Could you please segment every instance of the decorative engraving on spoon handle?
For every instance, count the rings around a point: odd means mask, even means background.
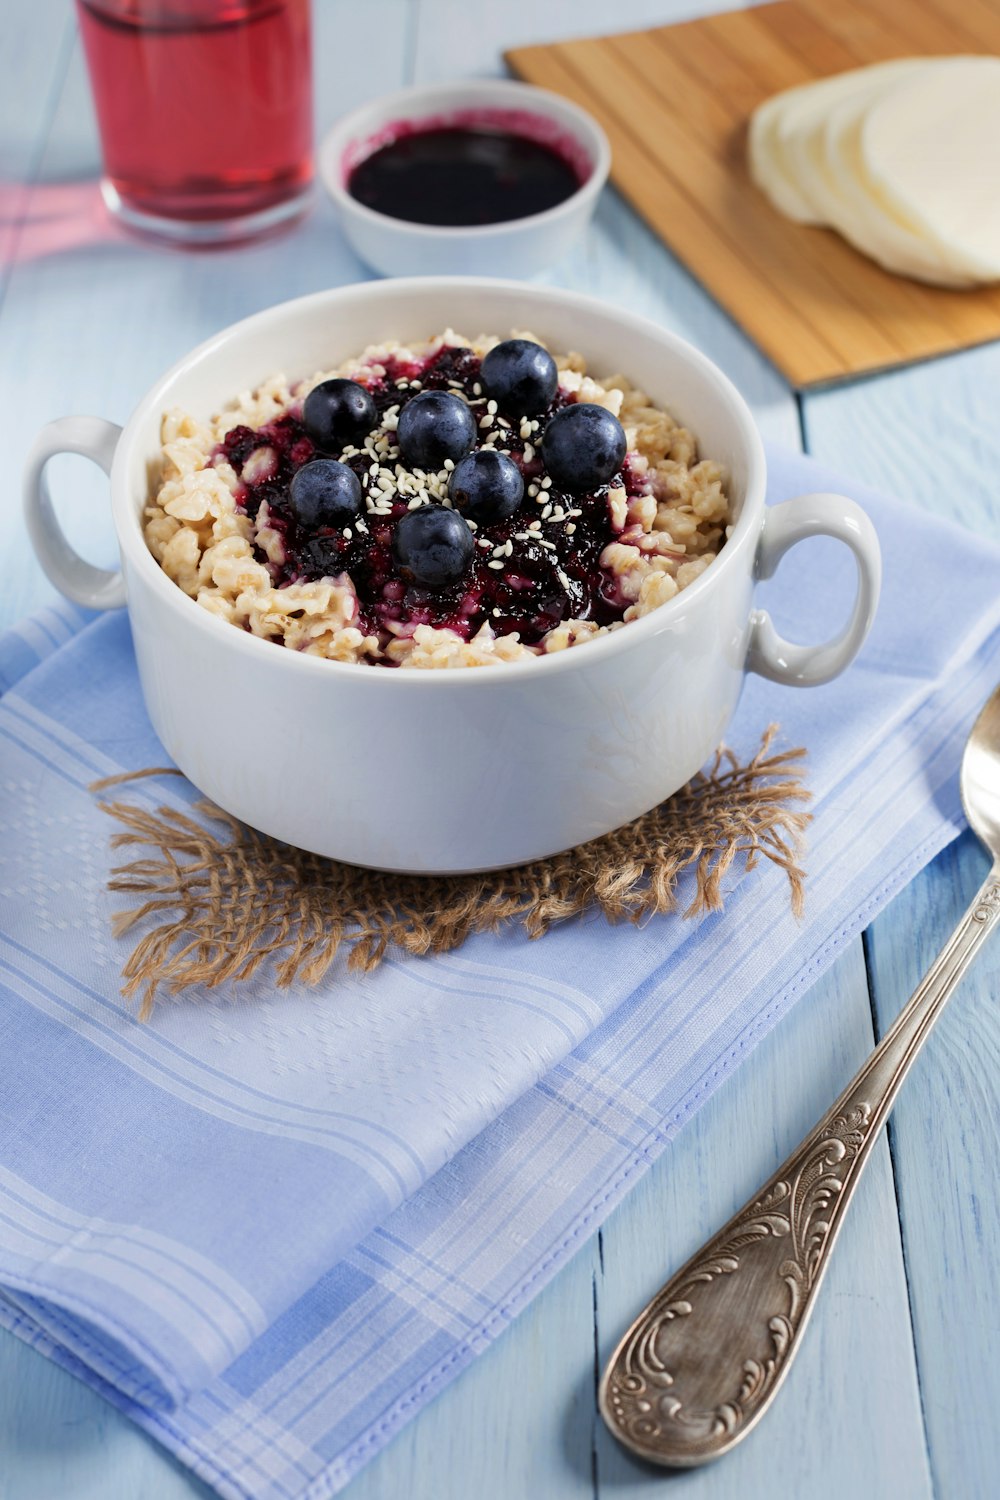
[[[891,1029],[835,1104],[756,1196],[663,1287],[625,1335],[606,1368],[599,1393],[601,1412],[616,1438],[645,1459],[669,1466],[694,1466],[724,1453],[745,1435],[766,1410],[793,1359],[846,1210],[880,1128],[923,1041],[981,943],[1000,919],[1000,864],[996,867]]]

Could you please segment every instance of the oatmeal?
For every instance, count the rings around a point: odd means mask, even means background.
[[[652,611],[696,579],[718,554],[731,518],[722,467],[698,454],[694,436],[619,373],[595,380],[578,354],[551,355],[530,334],[466,339],[450,330],[415,347],[384,344],[293,386],[280,374],[205,423],[177,410],[162,419],[162,473],[145,514],[145,540],[164,571],[203,608],[264,639],[333,660],[410,667],[480,666],[547,654],[586,642]]]

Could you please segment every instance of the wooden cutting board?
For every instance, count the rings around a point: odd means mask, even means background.
[[[960,291],[933,288],[883,270],[829,230],[796,225],[778,213],[749,179],[745,158],[747,121],[757,103],[785,87],[861,65],[900,56],[1000,52],[1000,0],[780,0],[763,6],[641,32],[513,50],[506,58],[518,76],[575,100],[601,121],[613,146],[613,181],[641,215],[790,380],[799,388],[892,367],[1000,338],[1000,288]]]

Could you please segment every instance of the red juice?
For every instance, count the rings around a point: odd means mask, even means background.
[[[218,239],[263,228],[299,210],[312,176],[312,98],[309,0],[76,0],[99,122],[105,165],[105,196],[125,221],[185,238]]]

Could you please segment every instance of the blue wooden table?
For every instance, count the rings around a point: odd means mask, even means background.
[[[769,1174],[862,1060],[933,956],[983,875],[984,859],[966,836],[907,889],[697,1116],[606,1225],[510,1331],[352,1483],[348,1499],[606,1500],[624,1494],[674,1500],[844,1500],[989,1500],[1000,1493],[1000,1300],[1000,1207],[996,1185],[1000,1118],[1000,947],[985,955],[941,1024],[897,1107],[840,1243],[798,1366],[768,1421],[724,1462],[674,1477],[640,1471],[613,1445],[595,1414],[595,1369],[649,1293]],[[0,626],[50,599],[51,591],[32,559],[19,516],[18,475],[32,434],[48,418],[75,410],[122,420],[157,373],[214,329],[271,302],[364,276],[324,204],[286,237],[228,253],[190,256],[108,236],[95,209],[98,142],[69,0],[8,1],[3,10],[0,112],[0,418],[6,482],[0,502]],[[748,399],[765,434],[991,535],[1000,535],[1000,345],[800,398],[611,191],[587,239],[545,278],[653,317],[692,340],[729,373]],[[406,82],[500,73],[504,46],[681,19],[699,10],[699,0],[373,0],[316,0],[319,129],[366,98]],[[95,1395],[8,1335],[0,1333],[0,1500],[185,1500],[208,1493]],[[55,480],[70,531],[105,562],[114,551],[101,479],[80,460],[62,459]],[[942,588],[955,587],[942,560]]]

